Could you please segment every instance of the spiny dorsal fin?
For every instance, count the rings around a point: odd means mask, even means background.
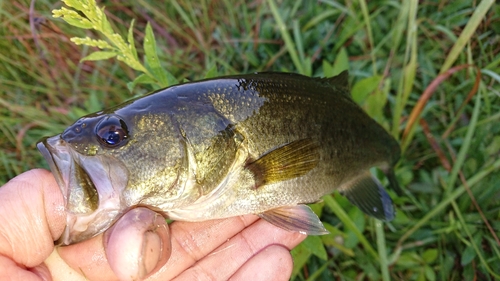
[[[365,213],[378,219],[385,221],[391,221],[394,217],[395,213],[392,201],[390,197],[382,185],[369,171],[365,171],[352,181],[340,192],[347,197],[351,203],[358,207]]]
[[[252,171],[256,180],[256,188],[263,185],[291,179],[304,175],[316,166],[319,161],[319,148],[317,144],[308,138],[291,142],[275,149],[265,154],[255,161],[247,165],[246,169]]]
[[[297,231],[303,234],[312,235],[319,235],[330,234],[324,227],[321,221],[308,205],[298,205],[296,206],[286,206],[270,210],[260,214],[258,216],[274,225],[289,231]]]
[[[335,76],[327,78],[316,78],[319,82],[328,84],[328,86],[329,86],[335,90],[337,90],[342,94],[351,99],[351,97],[348,80],[348,70],[345,70]]]
[[[344,87],[348,88],[349,84],[348,83],[348,70],[345,70],[343,71],[337,75],[329,78],[325,78],[328,80],[329,84],[335,87]]]

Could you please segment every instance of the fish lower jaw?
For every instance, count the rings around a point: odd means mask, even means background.
[[[66,222],[66,227],[62,235],[56,242],[57,245],[68,245],[77,243],[93,237],[101,233],[110,227],[116,220],[122,211],[118,206],[108,206],[104,208],[100,207],[94,212],[90,214],[76,214],[69,212],[67,213]]]

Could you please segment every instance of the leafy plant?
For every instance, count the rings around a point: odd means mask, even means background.
[[[63,7],[59,9],[53,10],[53,16],[57,18],[61,18],[71,25],[83,29],[92,29],[101,33],[107,40],[94,39],[89,37],[74,37],[69,40],[78,45],[84,45],[97,48],[103,50],[94,52],[87,56],[81,59],[81,61],[92,61],[109,59],[115,57],[120,61],[124,62],[130,67],[143,73],[127,85],[131,92],[137,83],[150,84],[156,84],[160,87],[165,87],[179,83],[172,74],[162,67],[158,57],[155,38],[150,23],[146,26],[144,42],[145,62],[144,64],[139,61],[133,32],[134,22],[133,19],[128,30],[128,35],[126,40],[120,35],[114,32],[107,17],[104,12],[104,8],[99,8],[96,4],[95,0],[64,0],[63,2],[74,10]]]

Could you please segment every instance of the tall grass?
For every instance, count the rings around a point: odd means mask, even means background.
[[[126,1],[111,0],[102,2],[113,29],[126,37],[132,18],[136,21],[131,34],[136,41],[139,59],[144,57],[143,43],[148,21],[156,38],[157,55],[161,65],[180,81],[200,79],[207,76],[264,71],[289,71],[315,76],[330,76],[349,68],[353,99],[403,143],[404,153],[395,173],[404,190],[404,195],[399,197],[391,191],[397,210],[396,219],[386,225],[365,216],[344,198],[336,194],[324,197],[324,202],[314,207],[332,234],[320,237],[311,237],[292,251],[295,261],[294,280],[494,280],[499,278],[500,258],[500,149],[500,8],[493,0],[473,1],[397,1],[333,0],[312,1],[266,0],[252,2],[222,0]],[[137,84],[132,93],[126,85],[140,74],[116,59],[79,62],[97,49],[72,44],[70,36],[100,38],[94,31],[75,28],[51,16],[51,11],[62,6],[59,2],[38,0],[30,10],[30,1],[0,2],[0,185],[25,170],[37,167],[47,167],[35,147],[36,141],[43,136],[59,133],[79,116],[111,106],[154,89],[151,84]]]

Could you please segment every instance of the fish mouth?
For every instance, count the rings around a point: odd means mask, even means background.
[[[122,195],[128,181],[128,172],[124,165],[113,157],[96,155],[92,156],[83,155],[74,150],[71,145],[62,139],[60,134],[52,137],[45,138],[37,143],[37,147],[47,162],[59,186],[64,199],[64,205],[66,213],[66,227],[60,238],[56,241],[56,245],[70,245],[90,238],[104,231],[110,227],[126,207],[122,200]]]
[[[65,199],[68,197],[70,179],[69,178],[72,173],[72,169],[74,162],[71,156],[68,145],[60,138],[60,134],[52,137],[46,137],[41,140],[37,143],[37,147],[40,152],[47,162],[52,173],[56,180]]]

